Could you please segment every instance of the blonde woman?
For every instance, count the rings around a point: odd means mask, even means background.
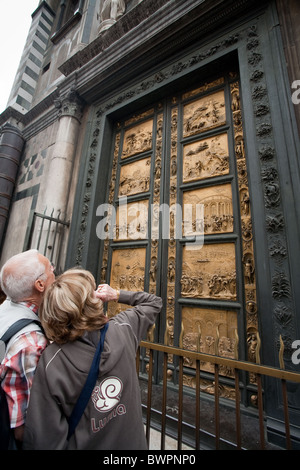
[[[42,449],[94,449],[98,450],[119,449],[147,449],[142,419],[140,392],[136,371],[135,358],[139,343],[155,320],[162,307],[162,302],[159,297],[145,292],[136,292],[118,291],[105,284],[98,287],[97,292],[94,278],[89,272],[81,269],[71,269],[59,276],[46,292],[41,308],[40,316],[46,335],[52,343],[47,347],[40,360],[33,384],[26,422],[23,448],[35,450]],[[99,369],[98,379],[83,414],[73,434],[68,441],[68,420],[87,377],[100,336],[100,330],[108,323]],[[109,320],[103,312],[103,302],[118,301],[132,306]]]

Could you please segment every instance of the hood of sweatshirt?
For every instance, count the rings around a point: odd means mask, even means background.
[[[93,359],[100,336],[100,331],[95,332],[87,332],[78,340],[61,346],[62,351],[70,364],[81,373],[88,373]],[[113,321],[109,321],[109,326],[106,333],[105,338],[103,351],[101,357],[99,369],[101,371],[101,375],[110,371],[119,362],[123,355],[125,347],[124,341],[120,341],[120,331],[125,340],[128,340],[126,329],[130,327],[123,327]]]

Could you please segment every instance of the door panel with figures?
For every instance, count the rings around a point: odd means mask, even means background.
[[[144,290],[162,295],[164,302],[164,311],[157,322],[154,341],[211,354],[253,360],[251,343],[258,330],[256,299],[256,287],[250,202],[238,77],[236,73],[232,72],[170,97],[139,114],[133,115],[115,125],[115,136],[110,189],[107,202],[111,206],[102,253],[102,280],[119,289]],[[194,364],[186,363],[185,383],[190,387],[194,386]],[[108,315],[114,315],[124,307],[111,303],[108,307]],[[169,362],[169,377],[176,382],[176,363]],[[210,375],[210,366],[202,363],[201,369]],[[231,371],[223,369],[222,375],[231,377]],[[224,395],[230,396],[230,388],[224,388]]]

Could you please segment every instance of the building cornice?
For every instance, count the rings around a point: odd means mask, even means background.
[[[32,14],[31,16],[33,19],[36,15],[40,10],[40,9],[45,8],[50,12],[53,17],[55,16],[55,12],[52,9],[48,4],[46,1],[42,1],[36,9]]]
[[[19,126],[21,123],[21,127],[23,125],[24,115],[12,107],[7,107],[0,115],[0,127],[1,127],[6,123],[12,120],[14,120]]]
[[[58,91],[55,90],[41,101],[29,111],[25,115],[16,110],[12,107],[8,107],[4,112],[0,114],[0,126],[4,125],[7,122],[14,121],[19,128],[23,131],[25,137],[28,138],[39,132],[57,119],[58,111],[55,105],[55,100],[57,100],[59,96]]]
[[[209,35],[217,30],[222,30],[235,21],[240,23],[242,15],[248,21],[253,12],[269,2],[262,0],[179,0],[144,0],[123,16],[113,25],[85,48],[79,51],[58,68],[66,76],[66,80],[61,86],[67,86],[68,80],[76,74],[77,89],[86,102],[91,102],[106,95],[134,78],[139,74],[145,74],[145,70],[150,71],[158,62],[162,63],[173,55],[176,56],[182,48],[193,47],[195,42],[206,41]]]
[[[27,139],[39,132],[57,119],[58,113],[56,105],[59,98],[66,95],[72,87],[76,89],[82,99],[88,104],[114,93],[117,89],[121,89],[135,79],[137,75],[141,77],[151,74],[158,62],[162,63],[172,56],[176,57],[182,48],[193,48],[196,42],[207,42],[210,33],[215,32],[217,27],[220,35],[235,22],[240,24],[243,14],[246,21],[269,2],[265,0],[144,0],[123,16],[113,25],[85,48],[74,55],[58,69],[66,75],[57,88],[24,115],[9,107],[0,116],[0,126],[12,119],[23,129]]]

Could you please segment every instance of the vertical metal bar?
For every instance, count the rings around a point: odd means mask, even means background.
[[[286,384],[286,380],[281,380],[282,387],[283,399],[284,417],[285,421],[286,441],[286,448],[287,450],[291,450],[292,446],[291,445],[290,426],[289,421],[288,400]]]
[[[49,237],[51,226],[52,223],[50,219],[48,222],[48,225],[47,234],[44,246],[44,251],[43,253],[45,257],[47,253],[47,249]]]
[[[182,353],[179,357],[179,370],[178,393],[178,430],[177,449],[181,451],[182,443],[182,424],[183,402],[183,356]],[[179,340],[179,345],[180,349],[183,349],[183,344],[184,328],[183,321],[181,324],[181,330]]]
[[[256,376],[257,386],[257,390],[258,396],[257,394],[258,401],[259,419],[260,441],[260,447],[262,450],[265,449],[264,423],[264,417],[263,400],[262,385],[261,374],[257,374]],[[261,341],[260,339],[259,332],[257,332],[256,335],[257,343],[255,351],[256,363],[259,364],[261,363],[260,356]]]
[[[218,364],[215,364],[215,434],[216,446],[216,450],[219,450],[220,446],[220,425],[219,404],[219,368]]]
[[[53,209],[50,217],[49,222],[47,233],[46,240],[44,246],[44,256],[46,256],[48,242],[50,233],[51,227],[52,222],[51,219],[53,216],[54,209]]]
[[[51,261],[54,262],[55,260],[53,259],[55,252],[55,248],[57,235],[59,231],[58,228],[60,222],[61,224],[60,219],[59,221],[61,211],[59,209],[58,214],[55,229],[54,234],[54,238],[52,244],[52,250]]]
[[[183,403],[183,357],[182,354],[179,358],[179,383],[178,398],[179,402],[178,411],[178,434],[177,449],[181,451],[182,445],[182,423]]]
[[[257,374],[257,383],[258,401],[259,419],[260,439],[260,446],[261,450],[264,450],[265,448],[264,426],[264,415],[263,404],[262,387],[261,374]]]
[[[165,450],[165,442],[166,422],[166,411],[167,391],[167,374],[168,354],[164,352],[163,367],[163,382],[162,409],[162,413],[161,434],[161,450]]]
[[[24,246],[24,250],[27,250],[31,248],[32,238],[33,240],[33,235],[35,230],[36,220],[36,213],[34,212],[30,214],[28,226],[29,230],[29,234],[27,240],[25,238]]]
[[[235,397],[236,417],[236,437],[237,449],[240,450],[241,448],[241,426],[240,405],[240,395],[239,380],[239,376],[238,369],[234,369],[235,381]]]
[[[290,428],[289,420],[288,401],[286,384],[286,380],[282,379],[281,381],[282,387],[283,400],[284,416],[285,421],[286,439],[286,449],[291,450]],[[282,339],[282,336],[280,335],[280,340],[279,361],[280,367],[281,369],[285,369],[284,358],[284,343]]]
[[[149,356],[148,380],[148,386],[147,405],[146,426],[146,438],[149,446],[150,438],[150,429],[151,413],[152,393],[152,385],[153,365],[153,349],[150,349]]]
[[[234,370],[235,384],[235,396],[236,418],[236,439],[237,449],[240,450],[241,448],[241,425],[240,404],[241,396],[240,392],[239,381],[239,370],[235,368]],[[234,355],[234,359],[238,360],[238,354],[239,338],[238,333],[236,328],[235,330]]]
[[[39,250],[39,248],[41,240],[42,234],[44,224],[44,220],[45,220],[43,217],[42,221],[39,234],[37,246],[37,250]]]
[[[214,367],[215,373],[215,428],[216,446],[216,450],[219,450],[220,442],[220,425],[219,404],[219,365],[215,363]],[[219,352],[219,337],[220,339],[219,331],[219,327],[218,325],[216,329],[215,350],[215,355],[218,356]]]
[[[65,226],[69,226],[66,224],[65,225],[66,220],[64,218],[64,222],[60,223],[62,224],[61,228],[62,232],[59,241],[59,245],[58,252],[56,258],[56,267],[57,265],[56,272],[58,273],[62,272],[61,268],[62,267],[58,266],[59,260],[60,262],[62,248],[64,236],[65,230]]]
[[[196,386],[195,390],[196,396],[196,407],[195,414],[196,412],[195,421],[195,449],[198,450],[200,449],[200,360],[196,359]],[[201,339],[201,330],[200,325],[198,325],[197,348],[197,352],[200,353]]]
[[[195,449],[198,450],[200,449],[200,361],[196,359],[196,390],[195,388],[196,396],[196,413],[195,432]]]

